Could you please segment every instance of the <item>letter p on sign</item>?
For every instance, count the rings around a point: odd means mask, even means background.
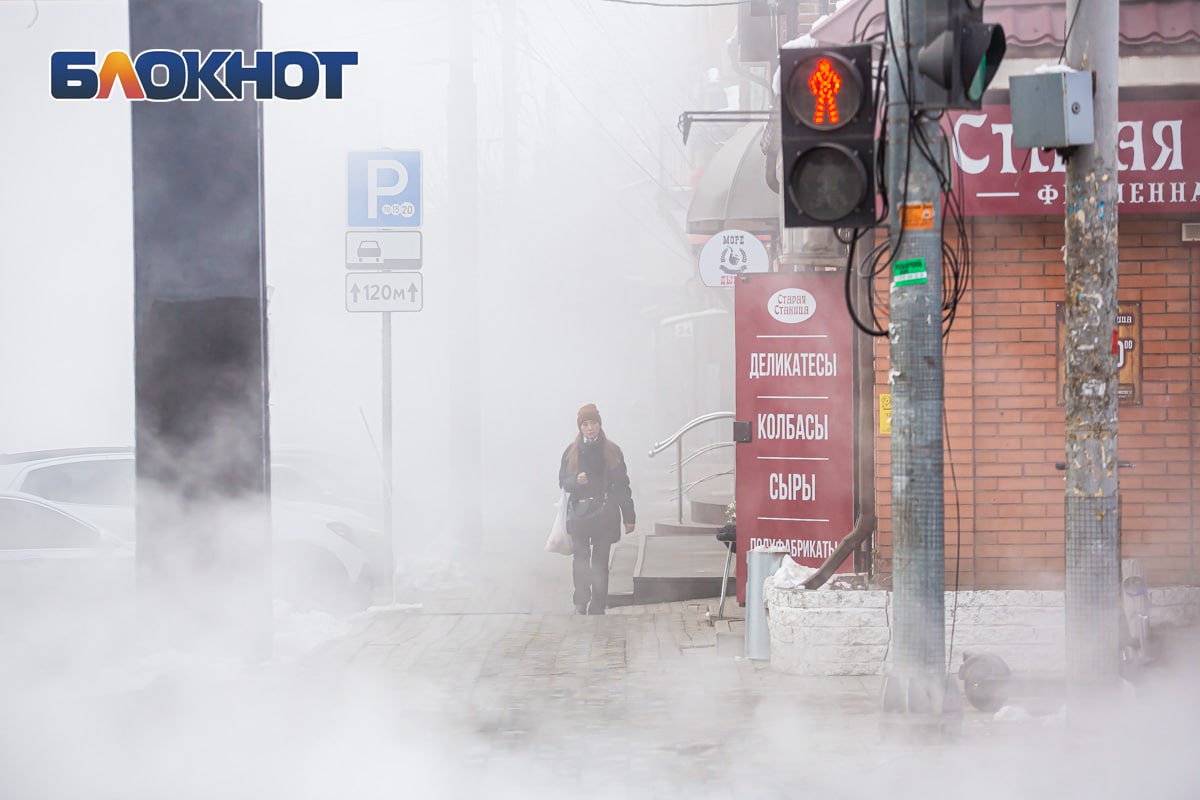
[[[371,228],[396,228],[419,227],[421,223],[421,155],[419,151],[349,152],[348,163],[348,227]]]
[[[377,219],[379,215],[380,198],[392,198],[403,193],[409,182],[408,171],[402,162],[392,159],[368,159],[367,164],[367,192],[365,209],[368,219]]]

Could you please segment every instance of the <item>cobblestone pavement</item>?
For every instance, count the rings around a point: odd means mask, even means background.
[[[1200,733],[1195,721],[1167,721],[1150,713],[1125,715],[1118,724],[1141,732],[1142,739],[1108,738],[1101,730],[1069,735],[1061,718],[1020,715],[1006,723],[967,708],[962,736],[952,744],[932,746],[880,738],[878,678],[803,678],[775,673],[766,664],[742,660],[741,621],[706,623],[705,612],[716,607],[716,600],[611,609],[603,618],[571,615],[568,561],[560,558],[523,559],[489,554],[487,569],[474,571],[460,591],[426,593],[420,611],[378,613],[347,636],[321,650],[310,662],[395,692],[407,710],[429,719],[460,756],[464,770],[437,786],[449,796],[487,785],[489,792],[568,791],[574,796],[683,797],[821,796],[829,798],[942,796],[941,788],[987,798],[1049,796],[1066,779],[1093,797],[1116,797],[1158,781],[1166,798],[1200,795],[1200,774],[1189,759],[1171,760],[1179,745],[1175,724]],[[1140,754],[1142,767],[1113,772],[1111,764]],[[1150,763],[1158,766],[1155,777],[1143,776]]]
[[[716,600],[611,609],[607,616],[579,617],[571,613],[568,561],[528,543],[419,563],[396,601],[415,604],[407,610],[375,611],[332,629],[340,634],[298,660],[279,658],[265,666],[213,664],[157,653],[152,662],[95,669],[93,663],[43,659],[28,671],[7,670],[0,691],[0,799],[68,798],[146,800],[409,798],[703,798],[783,797],[1004,800],[1063,796],[1105,800],[1200,797],[1200,762],[1192,752],[1200,735],[1200,683],[1194,678],[1200,647],[1198,638],[1132,701],[1080,731],[1056,717],[1016,714],[1007,722],[967,710],[960,739],[936,745],[881,739],[876,679],[799,678],[774,672],[764,663],[743,661],[740,623],[706,624],[704,615]],[[80,650],[98,645],[97,633],[68,623],[55,634]]]
[[[685,785],[707,797],[738,796],[732,764],[758,751],[769,760],[784,755],[803,731],[839,718],[842,736],[865,736],[875,729],[878,686],[876,679],[800,679],[771,672],[765,664],[742,660],[741,619],[707,622],[704,615],[718,600],[613,608],[604,616],[577,616],[572,613],[568,560],[549,556],[525,563],[499,556],[488,559],[489,571],[470,575],[460,591],[425,592],[420,611],[377,612],[349,635],[323,648],[308,662],[372,684],[403,685],[405,697],[437,698],[437,717],[471,745],[464,751],[475,770],[510,761],[524,763],[550,780],[605,796],[676,797]],[[807,751],[845,752],[846,738],[814,740]],[[725,612],[740,617],[743,611],[730,601]],[[771,774],[757,776],[759,785],[772,782]]]

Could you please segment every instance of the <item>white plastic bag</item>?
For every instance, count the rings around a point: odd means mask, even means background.
[[[560,554],[569,556],[573,554],[573,542],[566,529],[565,517],[568,500],[567,492],[562,491],[558,505],[558,510],[551,531],[544,548],[548,552]]]
[[[795,589],[802,588],[804,584],[817,570],[799,564],[789,556],[785,556],[781,565],[773,576],[774,587],[778,589]]]

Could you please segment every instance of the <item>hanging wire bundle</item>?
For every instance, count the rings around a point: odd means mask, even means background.
[[[950,154],[935,152],[920,123],[926,119],[941,119],[944,113],[923,111],[917,108],[911,90],[916,84],[910,58],[895,58],[895,62],[904,64],[904,72],[899,81],[910,122],[911,135],[908,140],[899,204],[901,211],[907,205],[909,167],[915,146],[918,153],[934,169],[943,195],[942,214],[947,223],[942,244],[942,295],[943,339],[949,335],[970,282],[971,250],[958,186],[946,165],[951,162]],[[904,237],[902,226],[894,246],[888,240],[877,245],[861,260],[860,273],[870,288],[866,295],[867,309],[855,308],[851,288],[856,265],[857,243],[867,231],[858,229],[837,232],[839,240],[848,245],[845,291],[847,306],[854,324],[864,333],[878,337],[888,335],[883,312],[886,300],[878,292],[878,277],[889,273]],[[879,142],[886,145],[888,134],[887,108],[890,101],[887,82],[888,52],[895,52],[896,44],[890,17],[885,12],[868,19],[866,28],[882,16],[885,21],[885,30],[870,37],[862,37],[859,27],[866,5],[855,20],[853,40],[879,44],[879,56],[872,96],[881,124]],[[889,219],[892,204],[886,179],[887,147],[876,147],[876,171],[882,197],[882,208],[875,225],[882,225]],[[907,27],[907,3],[905,3],[905,22]],[[952,140],[953,132],[949,130],[947,140]],[[905,29],[905,41],[911,38]]]

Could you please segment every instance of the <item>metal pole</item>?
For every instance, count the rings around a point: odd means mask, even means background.
[[[515,0],[502,0],[499,5],[501,16],[501,40],[502,44],[501,63],[503,122],[503,167],[504,185],[507,191],[511,191],[515,185],[517,176],[519,99],[517,94],[516,53],[517,38]]]
[[[392,603],[396,602],[395,574],[396,570],[393,518],[393,422],[392,333],[392,312],[383,312],[381,316],[382,320],[382,409],[381,413],[383,493],[383,535],[385,547],[385,553]]]
[[[448,176],[453,235],[451,243],[451,256],[456,278],[454,289],[458,311],[451,382],[453,393],[454,420],[450,434],[457,484],[470,489],[455,496],[456,533],[464,541],[477,544],[482,541],[482,434],[481,410],[478,239],[478,199],[479,191],[477,106],[474,73],[472,0],[447,3],[456,43],[456,53],[451,63],[448,96]]]
[[[926,0],[888,0],[888,13],[896,45],[888,50],[888,101],[887,180],[891,212],[889,227],[893,266],[889,329],[892,406],[893,652],[895,660],[883,694],[883,726],[920,724],[938,727],[955,724],[961,718],[956,686],[947,685],[945,657],[943,460],[943,369],[941,343],[942,251],[943,221],[937,170],[922,153],[923,149],[941,158],[945,143],[937,120],[912,116],[905,94],[912,94],[916,79],[915,53],[925,38]],[[906,209],[933,211],[933,225],[903,228]]]
[[[1066,476],[1065,501],[1066,567],[1065,581],[1066,655],[1069,702],[1116,686],[1119,675],[1119,558],[1117,438],[1118,426],[1117,361],[1111,350],[1116,326],[1118,269],[1117,234],[1118,187],[1117,156],[1118,0],[1068,0],[1067,62],[1072,68],[1094,72],[1095,143],[1073,151],[1067,161],[1065,240]]]
[[[683,486],[682,465],[683,449],[682,435],[676,440],[677,462],[676,472],[677,476],[677,505],[678,511],[677,520],[681,525],[683,521]]]

